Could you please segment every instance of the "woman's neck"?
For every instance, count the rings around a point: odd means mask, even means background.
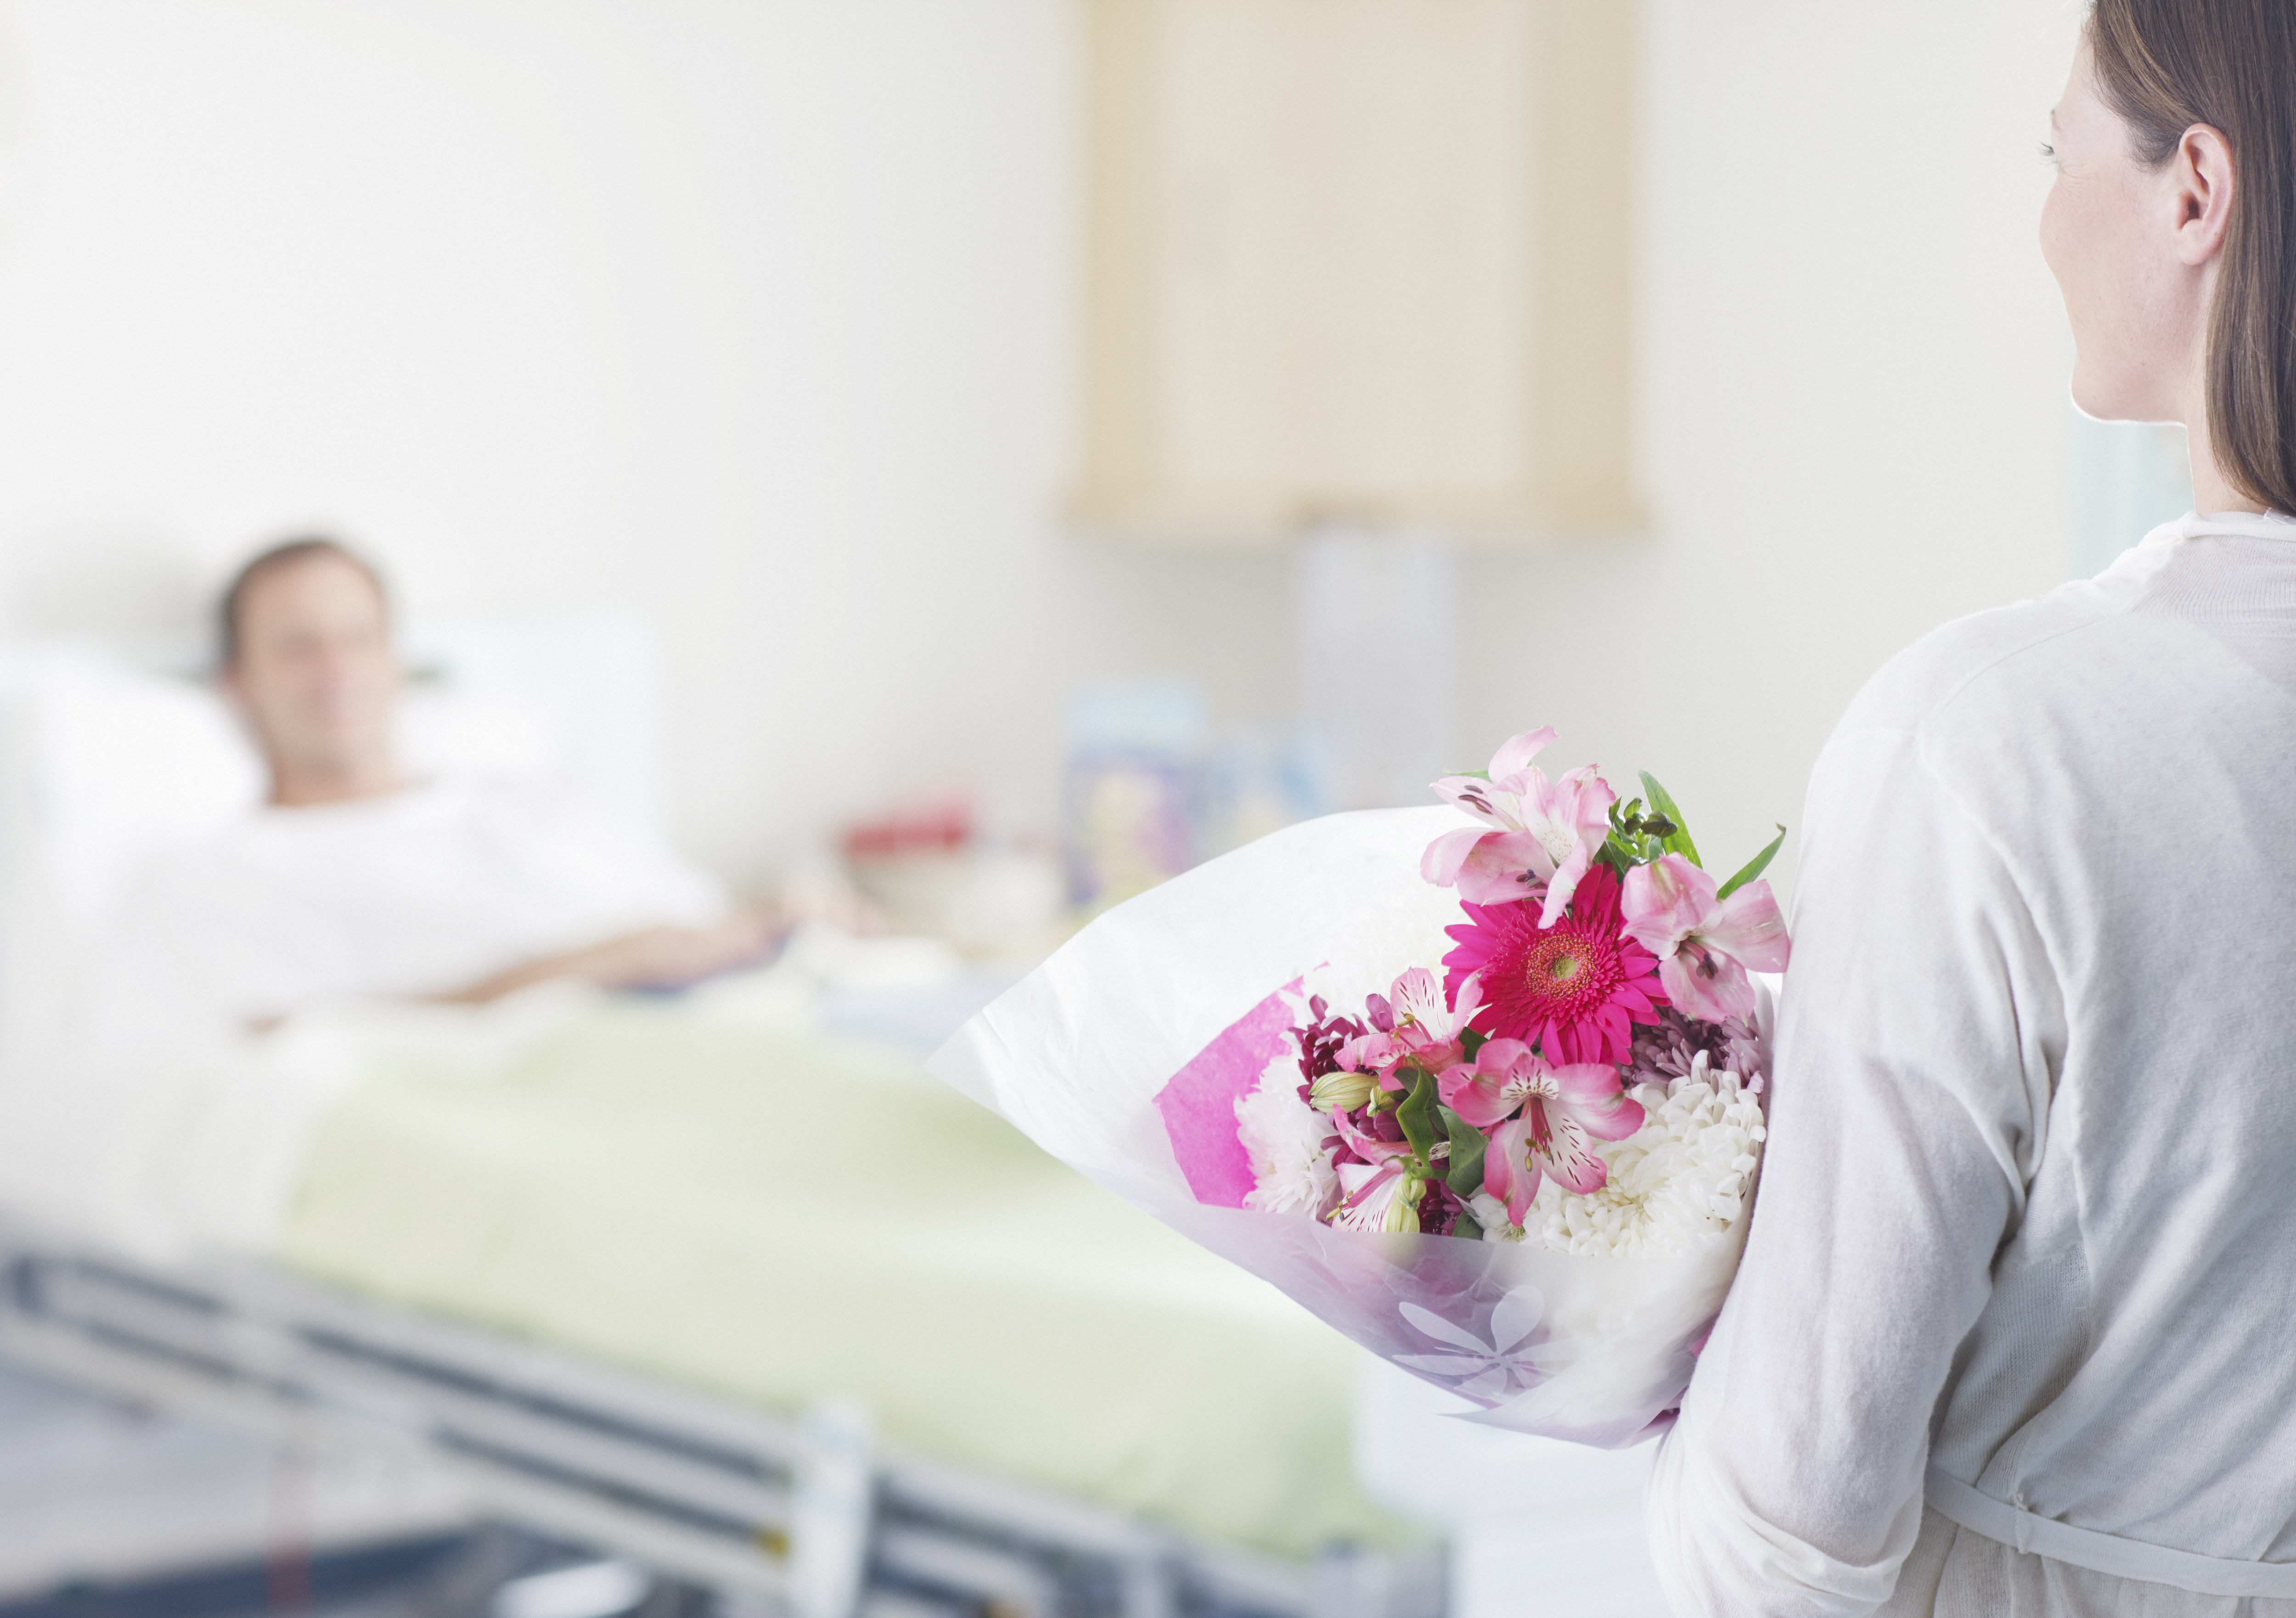
[[[2204,515],[2234,512],[2261,513],[2267,507],[2238,489],[2218,460],[2209,425],[2204,397],[2185,412],[2188,453],[2195,512]]]

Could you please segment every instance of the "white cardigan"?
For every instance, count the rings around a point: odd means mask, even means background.
[[[1808,795],[1767,1158],[1744,1263],[1654,1471],[1647,1509],[1654,1557],[1682,1614],[2018,1614],[2137,1611],[2151,1614],[2296,1614],[2296,521],[2233,514],[2170,523],[2095,579],[1946,627],[1890,663],[1860,694],[1823,753]]]

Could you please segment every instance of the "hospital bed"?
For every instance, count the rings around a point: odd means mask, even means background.
[[[447,1472],[487,1512],[726,1594],[731,1610],[910,1618],[975,1611],[1017,1618],[1247,1614],[1429,1618],[1441,1610],[1441,1565],[1426,1553],[1396,1555],[1337,1546],[1306,1564],[1237,1549],[947,1461],[872,1447],[855,1412],[827,1404],[786,1417],[459,1324],[390,1308],[259,1264],[149,1268],[14,1222],[0,1229],[0,1357],[108,1392],[250,1424],[299,1444],[355,1445],[401,1452]]]
[[[691,1154],[739,1133],[742,1080],[721,1070],[672,1102],[735,1110],[662,1135],[651,1159],[635,1096],[581,1043],[742,1051],[748,1062],[851,1063],[856,1086],[922,1085],[909,1060],[836,1039],[719,996],[715,1021],[662,1006],[562,1006],[490,1081],[398,1047],[400,1072],[329,1101],[296,1159],[292,1212],[268,1241],[242,1227],[171,1253],[11,1195],[0,1218],[0,1356],[107,1391],[252,1423],[302,1444],[390,1450],[451,1474],[479,1508],[723,1592],[729,1607],[808,1618],[1267,1614],[1431,1618],[1444,1607],[1442,1556],[1365,1506],[1345,1476],[1346,1391],[1330,1345],[1188,1255],[1086,1202],[1095,1190],[1014,1159],[1013,1203],[988,1221],[983,1261],[878,1358],[791,1317],[812,1294],[794,1244],[758,1238],[775,1210],[739,1200],[787,1176],[696,1171]],[[70,924],[110,902],[133,851],[242,801],[250,782],[211,702],[178,677],[89,648],[17,650],[0,670],[0,885],[9,928],[0,973],[12,1035],[70,1011],[53,979],[70,965]],[[432,636],[422,654],[431,762],[467,752],[624,793],[623,813],[647,814],[637,655],[627,630],[515,635],[488,627]],[[1182,1384],[1134,1424],[1135,1476],[1103,1487],[1079,1413],[1100,1408],[1047,1367],[1040,1407],[977,1364],[951,1368],[943,1335],[971,1298],[985,1318],[1020,1307],[1037,1334],[1077,1333],[1058,1363],[1152,1330],[1231,1355],[1242,1378],[1317,1361],[1292,1392]],[[1062,1227],[1099,1229],[1138,1262],[1139,1288],[1093,1294],[1094,1253],[1069,1253],[1082,1302],[1013,1300],[1051,1285],[1026,1253],[1000,1271],[993,1257],[1057,1209]],[[594,1253],[661,1209],[676,1224],[660,1252],[583,1269],[552,1232]],[[1262,1499],[1257,1532],[1220,1492],[1221,1489],[1326,1494],[1301,1509],[1291,1542],[1270,1544],[1286,1501]],[[1214,1430],[1227,1420],[1242,1455],[1172,1463],[1171,1433]],[[529,1237],[496,1241],[492,1269],[465,1261],[472,1220]],[[931,1288],[950,1254],[922,1252],[898,1285]],[[899,1242],[840,1250],[837,1262],[904,1263]],[[566,1235],[578,1210],[626,1223]],[[647,1295],[645,1280],[696,1266],[677,1287]],[[951,1105],[921,1088],[901,1116]],[[1330,1543],[1303,1542],[1318,1523],[1337,1525]],[[1293,1470],[1267,1450],[1299,1445]]]

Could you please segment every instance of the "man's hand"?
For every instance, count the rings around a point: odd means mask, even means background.
[[[564,957],[561,973],[608,989],[668,989],[684,987],[710,976],[766,958],[779,936],[779,926],[763,912],[744,910],[702,928],[654,927],[611,940]]]
[[[784,930],[770,911],[744,908],[713,924],[698,928],[657,926],[517,966],[461,990],[439,997],[448,1004],[482,1005],[541,981],[570,980],[613,990],[676,989],[767,958]]]

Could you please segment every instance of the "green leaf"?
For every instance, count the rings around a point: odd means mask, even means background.
[[[1482,1237],[1482,1228],[1471,1211],[1463,1207],[1457,1211],[1453,1228],[1450,1233],[1453,1236],[1480,1242]]]
[[[1786,834],[1786,828],[1781,825],[1777,826],[1778,835],[1746,865],[1718,889],[1718,899],[1726,899],[1744,884],[1759,876],[1767,868],[1780,849]]]
[[[1432,1075],[1423,1069],[1415,1069],[1416,1080],[1408,1094],[1397,1108],[1397,1120],[1421,1162],[1428,1162],[1435,1138],[1436,1083]]]
[[[1685,818],[1667,792],[1648,771],[1638,772],[1652,809],[1672,822],[1676,830],[1660,842],[1663,850],[1681,854],[1693,865],[1702,867],[1702,863],[1687,827]]]
[[[1464,1057],[1471,1062],[1474,1060],[1482,1045],[1491,1037],[1480,1030],[1469,1028],[1463,1031],[1459,1035]]]
[[[1453,770],[1446,773],[1447,776],[1466,778],[1488,782],[1492,779],[1487,770]]]
[[[1438,1107],[1451,1144],[1450,1162],[1446,1179],[1451,1191],[1464,1198],[1481,1189],[1484,1156],[1488,1144],[1485,1137],[1448,1107]]]

